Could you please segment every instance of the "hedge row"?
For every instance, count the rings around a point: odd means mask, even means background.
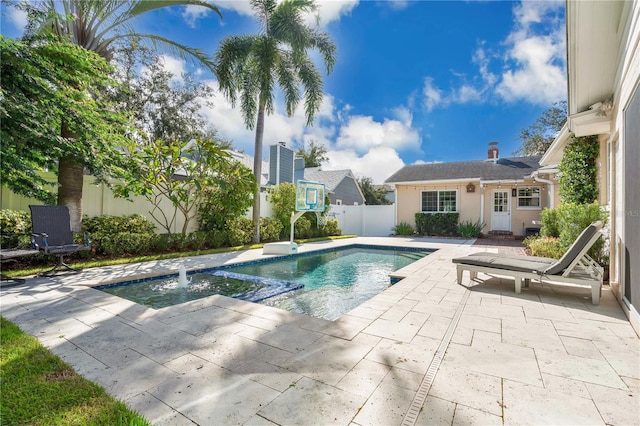
[[[416,231],[419,235],[438,236],[456,236],[458,232],[458,227],[459,213],[455,213],[415,213]]]

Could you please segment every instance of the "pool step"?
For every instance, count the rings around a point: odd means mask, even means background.
[[[256,283],[267,286],[262,288],[252,291],[233,296],[235,298],[252,302],[258,302],[284,293],[303,288],[305,286],[299,283],[276,279],[249,275],[222,270],[217,270],[210,272],[211,275]]]

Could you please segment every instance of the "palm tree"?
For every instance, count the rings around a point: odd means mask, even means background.
[[[34,20],[31,24],[33,33],[51,33],[98,54],[106,59],[111,61],[116,42],[131,38],[150,41],[155,46],[161,46],[183,58],[193,58],[213,70],[213,63],[201,50],[188,47],[156,34],[141,34],[134,31],[130,21],[144,14],[162,8],[180,5],[196,5],[213,10],[221,17],[219,9],[207,1],[191,0],[133,0],[129,1],[115,0],[50,0],[34,3],[27,2],[23,7],[30,11]],[[82,215],[82,190],[84,163],[82,159],[71,155],[66,155],[58,160],[58,205],[67,205],[70,211],[72,229],[79,231]],[[63,122],[61,133],[62,139],[75,139],[76,137]]]
[[[257,244],[260,240],[259,224],[260,214],[260,178],[262,171],[262,149],[265,112],[270,115],[274,110],[274,91],[277,85],[282,90],[288,116],[292,115],[301,99],[300,86],[304,88],[304,103],[307,125],[311,125],[323,99],[323,77],[309,56],[309,50],[317,50],[323,58],[327,73],[331,73],[335,60],[335,46],[326,33],[304,23],[304,14],[317,10],[313,0],[285,0],[278,4],[276,0],[250,0],[260,28],[259,35],[229,36],[222,41],[216,55],[216,73],[221,90],[234,106],[238,96],[245,123],[248,129],[255,129],[254,173],[258,183],[258,188],[254,196],[253,216],[254,240]]]

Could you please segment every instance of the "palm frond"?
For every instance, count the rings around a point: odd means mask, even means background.
[[[283,92],[288,116],[292,116],[300,100],[299,81],[297,71],[292,57],[290,52],[281,52],[280,57],[280,61],[276,70],[279,85]]]
[[[258,107],[257,99],[259,95],[259,85],[258,85],[254,75],[251,71],[249,71],[244,73],[239,89],[241,96],[241,105],[240,105],[246,127],[250,130],[254,129],[256,122],[256,118]]]
[[[255,61],[256,73],[261,96],[268,114],[272,114],[274,110],[274,77],[273,73],[279,60],[279,51],[275,40],[270,37],[264,36],[257,37],[252,47],[252,61]]]
[[[255,36],[229,36],[222,40],[219,48],[215,56],[215,68],[214,72],[218,80],[220,89],[233,105],[235,105],[236,93],[238,90],[238,79],[244,71],[244,65],[247,61],[251,51]]]
[[[270,32],[269,28],[270,22],[270,18],[273,12],[276,8],[277,4],[276,0],[250,0],[250,4],[252,8],[256,13],[256,19],[261,31],[261,33],[266,34]]]
[[[308,57],[307,60],[298,63],[298,73],[301,82],[304,88],[305,96],[305,113],[307,120],[307,125],[312,125],[315,113],[320,108],[323,98],[323,83],[322,76],[313,62]]]
[[[118,39],[131,38],[136,38],[144,41],[149,40],[157,50],[164,50],[185,60],[193,62],[199,62],[213,72],[215,69],[215,64],[210,56],[200,49],[196,48],[192,48],[179,43],[165,37],[154,34],[143,34],[133,32],[125,34],[119,34],[104,40],[99,46],[99,49],[109,45]]]

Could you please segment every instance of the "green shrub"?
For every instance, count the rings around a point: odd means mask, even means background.
[[[281,237],[288,238],[290,231],[290,223],[291,213],[295,210],[296,196],[296,187],[293,183],[284,182],[268,189],[267,199],[270,201],[273,207],[273,215],[275,219],[280,222],[282,226],[281,231]]]
[[[227,235],[227,239],[230,246],[240,246],[252,243],[254,230],[253,227],[252,220],[246,217],[242,216],[231,220],[228,224]]]
[[[311,222],[306,216],[302,216],[295,222],[294,229],[294,238],[304,239],[311,238],[313,237],[311,226]]]
[[[406,236],[413,235],[415,232],[413,228],[409,223],[405,222],[400,222],[392,228],[394,234],[397,235],[402,236]]]
[[[582,204],[590,204],[597,200],[598,193],[597,170],[597,159],[599,155],[599,142],[597,134],[591,136],[577,137],[573,136],[570,143],[566,147],[563,153],[563,157],[558,167],[560,173],[559,192],[564,202]]]
[[[106,234],[96,233],[97,237],[95,241],[100,242],[96,245],[93,245],[97,253],[109,256],[138,255],[149,253],[154,251],[155,247],[155,234],[147,233],[137,233],[121,232],[114,234]]]
[[[474,238],[482,236],[482,230],[486,224],[478,219],[475,223],[470,220],[463,221],[458,224],[457,231],[458,234],[466,238]]]
[[[95,217],[84,217],[82,223],[82,229],[92,234],[96,233],[113,234],[129,232],[138,234],[155,233],[157,228],[151,221],[141,214],[135,214],[131,215],[113,216],[106,215]]]
[[[559,242],[565,251],[576,240],[579,235],[587,226],[596,221],[600,220],[606,223],[607,215],[600,207],[597,203],[587,204],[562,203],[554,210],[544,209],[542,217],[542,234],[559,238]],[[600,238],[591,248],[588,253],[596,261],[603,266],[607,266],[609,262],[608,255],[605,249],[605,243],[604,238]],[[552,234],[556,231],[557,235]]]
[[[29,213],[25,211],[20,211],[14,210],[4,209],[0,211],[0,229],[2,234],[0,237],[0,246],[4,248],[26,248],[30,247],[30,235],[32,231],[31,224],[31,217]]]
[[[224,185],[205,188],[203,192],[203,199],[198,208],[198,215],[199,229],[203,231],[220,230],[226,229],[228,222],[233,219],[244,215],[253,204],[253,195],[256,188],[256,184],[250,169],[235,161],[231,166],[230,170],[223,174]],[[252,179],[245,179],[246,174],[251,175]]]
[[[554,209],[544,208],[541,213],[541,219],[542,225],[540,231],[540,235],[552,237],[559,238],[560,234],[560,228],[558,214],[558,210]]]
[[[342,235],[342,231],[339,227],[339,225],[338,220],[334,219],[328,219],[326,225],[322,228],[321,228],[323,235],[321,236],[338,236]]]
[[[415,213],[416,225],[416,232],[421,235],[440,236],[454,236],[457,232],[457,226],[459,217],[459,213],[450,212],[450,213]]]
[[[565,253],[566,249],[562,245],[559,238],[547,236],[531,236],[524,239],[523,244],[530,249],[531,255],[536,256],[558,259]]]
[[[282,229],[282,224],[276,219],[267,217],[260,219],[260,238],[261,242],[270,242],[279,240]]]

